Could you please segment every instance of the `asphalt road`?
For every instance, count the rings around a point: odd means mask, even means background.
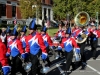
[[[97,51],[97,57],[95,61],[92,57],[92,53],[91,48],[90,46],[86,46],[85,50],[85,54],[87,61],[87,62],[82,64],[86,65],[86,68],[83,70],[81,70],[81,66],[80,66],[74,71],[69,74],[72,75],[100,75],[100,46],[98,46]],[[61,58],[58,60],[54,60],[54,55],[53,57],[51,54],[50,59],[52,62],[52,64],[49,70],[45,75],[63,75],[65,68],[66,64],[65,63],[65,58]],[[99,38],[98,45],[100,43],[100,39]],[[20,75],[22,74],[18,74],[16,75]],[[71,67],[70,68],[71,70]]]
[[[92,53],[91,48],[90,46],[86,46],[85,50],[85,54],[87,61],[87,62],[82,64],[86,65],[86,67],[84,70],[81,70],[81,66],[80,66],[74,71],[69,74],[71,75],[100,75],[100,65],[99,67],[100,63],[100,47],[99,45],[97,49],[97,57],[95,61],[92,57]],[[64,59],[59,59],[59,61],[58,62],[60,63],[58,63],[56,62],[53,67],[50,68],[50,71],[45,75],[63,75],[63,73],[65,69],[65,64],[66,66],[65,61],[60,61]],[[100,44],[100,38],[98,41],[98,45]],[[53,58],[54,59],[53,57],[51,60],[51,62]],[[88,64],[86,64],[86,63],[87,63]],[[71,70],[71,67],[70,68]]]

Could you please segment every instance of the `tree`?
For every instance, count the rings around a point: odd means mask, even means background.
[[[53,0],[54,4],[53,2],[53,8],[54,14],[57,19],[60,18],[60,19],[65,18],[66,18],[67,14],[71,15],[69,16],[73,18],[80,10],[81,12],[80,8],[81,10],[82,5],[84,5],[85,3],[82,4],[82,1],[78,0]]]
[[[22,18],[26,19],[30,17],[30,18],[35,17],[36,17],[36,9],[40,9],[41,5],[41,0],[21,0],[19,1],[20,7]],[[32,5],[37,5],[37,7],[32,8]],[[40,14],[40,11],[39,12]]]
[[[87,8],[88,8],[88,9],[90,16],[95,18],[96,14],[96,12],[100,13],[99,9],[100,11],[100,0],[94,0],[90,2]]]
[[[66,0],[53,0],[53,10],[56,18],[59,19],[67,17],[66,16],[66,9],[67,11],[66,4]]]
[[[96,12],[100,13],[99,9],[100,11],[100,0],[52,0],[54,1],[53,8],[54,14],[58,20],[58,17],[60,17],[60,19],[66,18],[66,14],[68,13],[72,19],[73,18],[74,18],[76,14],[77,14],[82,11],[84,11],[88,13],[90,13],[88,14],[92,17],[95,17],[96,16]]]

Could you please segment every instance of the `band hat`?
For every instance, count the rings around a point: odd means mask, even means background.
[[[36,18],[34,18],[29,25],[29,29],[32,30],[36,30],[37,28],[36,22]]]
[[[71,28],[69,26],[66,31],[66,34],[71,34]]]
[[[41,31],[46,32],[47,30],[46,26],[43,26],[41,30]]]
[[[17,30],[14,26],[14,29],[12,30],[10,35],[13,36],[17,36],[18,34]]]
[[[27,31],[26,26],[23,26],[21,30],[21,32],[26,32]]]

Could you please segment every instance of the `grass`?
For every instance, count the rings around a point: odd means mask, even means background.
[[[54,36],[54,33],[57,33],[58,29],[59,28],[49,28],[47,31],[47,32],[51,37]],[[30,34],[29,33],[28,28],[27,31],[26,35]],[[12,30],[14,28],[9,28]],[[39,27],[39,31],[40,33],[40,29]],[[1,28],[0,27],[0,29],[1,29]]]
[[[52,37],[53,35],[54,37],[54,33],[57,33],[58,29],[59,28],[56,28],[52,29],[48,29],[47,33]]]
[[[51,37],[54,36],[54,33],[57,33],[58,29],[59,28],[51,28],[47,30],[47,32]],[[27,28],[27,33],[26,33],[28,36],[29,32]],[[40,33],[40,28],[39,31]]]

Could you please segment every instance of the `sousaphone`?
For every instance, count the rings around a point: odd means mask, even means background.
[[[75,16],[74,21],[76,25],[80,27],[84,27],[88,25],[90,18],[88,13],[83,11],[81,12],[80,12]],[[82,33],[80,34],[82,39],[81,41],[78,37],[76,41],[77,43],[81,43],[85,42],[88,36],[86,34]],[[85,28],[84,30],[86,30]]]

